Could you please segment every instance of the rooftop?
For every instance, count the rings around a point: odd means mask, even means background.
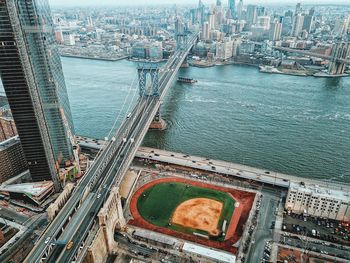
[[[13,137],[2,142],[0,142],[0,151],[1,151],[5,150],[11,146],[15,145],[15,144],[20,142],[20,140],[18,136],[14,136],[16,137]]]
[[[43,182],[24,183],[20,184],[5,185],[0,185],[0,191],[2,192],[21,193],[32,196],[39,196],[43,194],[49,189],[54,186],[52,181],[45,181]]]
[[[329,188],[318,186],[320,185],[312,184],[308,184],[302,185],[297,183],[291,182],[290,185],[290,190],[302,191],[310,194],[313,195],[321,196],[334,199],[334,198],[339,199],[350,202],[350,196],[349,192],[336,189],[332,189],[330,186]]]
[[[235,255],[230,254],[226,252],[224,252],[201,246],[186,242],[183,247],[183,250],[189,252],[203,256],[214,260],[218,262],[221,262],[234,263],[236,259]]]

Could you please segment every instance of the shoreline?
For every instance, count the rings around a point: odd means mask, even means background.
[[[60,54],[61,57],[63,57],[76,58],[81,59],[94,60],[109,61],[113,62],[123,60],[128,58],[128,56],[124,56],[119,58],[106,58],[98,57],[94,57],[79,55],[72,55],[64,54]]]
[[[327,78],[337,78],[350,77],[350,74],[346,73],[339,75],[329,75],[321,71],[313,74],[308,74],[304,72],[302,73],[285,72],[281,71],[275,72],[265,71],[260,69],[258,73],[274,74],[294,76],[303,77]],[[210,64],[206,65],[205,64],[201,65],[197,65],[189,62],[189,66],[193,67],[202,68],[206,68],[220,66],[235,65],[244,66],[248,66],[258,68],[261,66],[257,64],[245,63],[246,62],[229,61],[231,62],[215,63]],[[111,58],[91,57],[78,55],[74,55],[62,54],[59,56],[63,57],[76,58],[80,59],[108,61],[113,62],[120,61],[125,59],[131,62],[140,62],[132,59],[127,59],[129,58],[128,56],[124,56],[119,58]],[[164,61],[166,60],[161,60]]]

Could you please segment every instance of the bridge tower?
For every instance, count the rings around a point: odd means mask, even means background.
[[[346,67],[345,63],[340,62],[339,59],[347,59],[350,55],[350,45],[349,43],[341,42],[342,43],[338,43],[333,47],[332,54],[333,60],[329,62],[328,70],[328,74],[333,75],[339,75],[344,74]]]
[[[139,93],[140,97],[144,97],[144,98],[152,96],[159,97],[159,67],[158,63],[143,63],[139,64],[137,70],[138,70],[139,84]],[[161,117],[160,110],[158,109],[157,113],[153,121],[150,126],[150,129],[162,130],[166,128],[166,123]]]
[[[140,97],[157,96],[159,96],[159,67],[157,63],[141,63],[143,64],[139,64],[137,70],[138,70],[139,84],[139,93]]]
[[[187,44],[188,38],[188,31],[184,24],[180,19],[181,18],[177,18],[175,22],[175,37],[177,50],[181,50],[185,49]],[[181,66],[182,68],[184,67],[188,67],[187,57]]]

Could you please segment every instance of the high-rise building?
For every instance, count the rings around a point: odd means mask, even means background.
[[[209,29],[210,30],[216,29],[215,28],[215,14],[212,14],[212,13],[208,15]]]
[[[304,20],[304,16],[303,16],[299,13],[295,15],[294,18],[292,29],[291,35],[295,37],[298,37],[300,34],[302,30]]]
[[[237,7],[237,18],[240,20],[242,20],[243,16],[243,0],[240,0]]]
[[[270,27],[270,17],[268,16],[258,16],[257,19],[257,24],[256,22],[257,27],[262,28],[264,30],[268,30]]]
[[[337,19],[335,23],[335,25],[333,29],[333,34],[336,36],[340,37],[346,34],[348,30],[350,21],[350,15],[346,17],[341,19]]]
[[[230,18],[232,19],[236,19],[236,7],[235,0],[229,0],[228,3],[230,14]]]
[[[197,13],[197,9],[191,9],[190,12],[190,16],[192,25],[196,24],[198,22],[196,14]]]
[[[313,15],[305,15],[303,21],[302,31],[303,30],[304,30],[308,33],[310,33],[311,32],[314,20],[314,19]]]
[[[33,181],[53,180],[57,191],[60,187],[58,175],[60,167],[67,165],[74,160],[73,145],[73,126],[71,112],[60,59],[54,38],[54,28],[48,1],[44,0],[30,0],[24,1],[0,0],[0,74],[22,145],[25,156]]]
[[[284,16],[286,17],[284,18],[288,18],[292,19],[293,17],[293,12],[291,10],[287,10],[289,11],[286,11]]]
[[[247,15],[246,13],[247,18],[247,22],[250,26],[255,24],[256,23],[257,15],[257,6],[253,5],[248,5],[247,8]]]
[[[283,23],[283,19],[281,16],[280,19],[278,21],[274,21],[270,26],[269,36],[269,40],[273,41],[277,41],[281,40],[282,28]]]
[[[220,29],[221,24],[222,25],[224,18],[224,13],[221,1],[219,0],[216,3],[215,10],[214,8],[215,20],[215,27],[216,29]]]
[[[210,31],[209,24],[208,22],[204,22],[202,29],[201,39],[202,38],[204,40],[209,40],[210,38]]]
[[[200,20],[200,22],[202,26],[205,20],[205,6],[201,0],[199,0],[197,11],[197,15],[199,22]]]
[[[233,51],[233,41],[230,39],[226,39],[222,42],[218,42],[216,46],[216,58],[219,60],[226,60],[232,57]]]
[[[266,14],[265,7],[261,6],[259,6],[256,8],[257,16],[265,16]]]
[[[302,10],[301,5],[301,3],[297,3],[295,11],[295,14],[301,14]]]
[[[309,15],[312,16],[314,16],[315,12],[315,8],[313,6],[309,11]]]

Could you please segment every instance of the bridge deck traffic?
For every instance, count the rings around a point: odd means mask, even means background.
[[[121,126],[110,140],[106,142],[101,153],[97,155],[93,164],[78,184],[67,203],[61,210],[53,221],[48,227],[24,262],[51,262],[54,258],[59,258],[63,262],[70,262],[78,257],[81,245],[87,237],[89,231],[93,225],[93,219],[103,204],[103,200],[107,198],[113,185],[119,185],[128,169],[151,123],[156,115],[164,97],[171,86],[180,67],[192,47],[197,40],[198,34],[194,34],[189,39],[188,43],[184,48],[177,50],[163,67],[159,77],[159,92],[158,96],[141,96],[133,110],[124,121]],[[68,241],[73,244],[72,248],[62,250],[59,246],[55,245],[55,240],[61,240],[62,236]],[[85,220],[82,224],[78,225],[77,234],[66,231],[77,225],[80,220]],[[88,202],[92,202],[90,209],[84,209],[83,205]],[[87,196],[93,196],[91,201],[86,199]],[[95,195],[89,195],[89,193],[95,193]]]
[[[291,183],[303,183],[315,185],[332,189],[350,191],[350,185],[344,183],[330,182],[314,179],[284,174],[239,164],[222,161],[218,160],[214,160],[202,157],[186,155],[186,154],[145,147],[140,147],[136,155],[136,157],[183,166],[201,170],[210,171],[233,176],[248,180],[250,180],[281,187],[288,188]]]

